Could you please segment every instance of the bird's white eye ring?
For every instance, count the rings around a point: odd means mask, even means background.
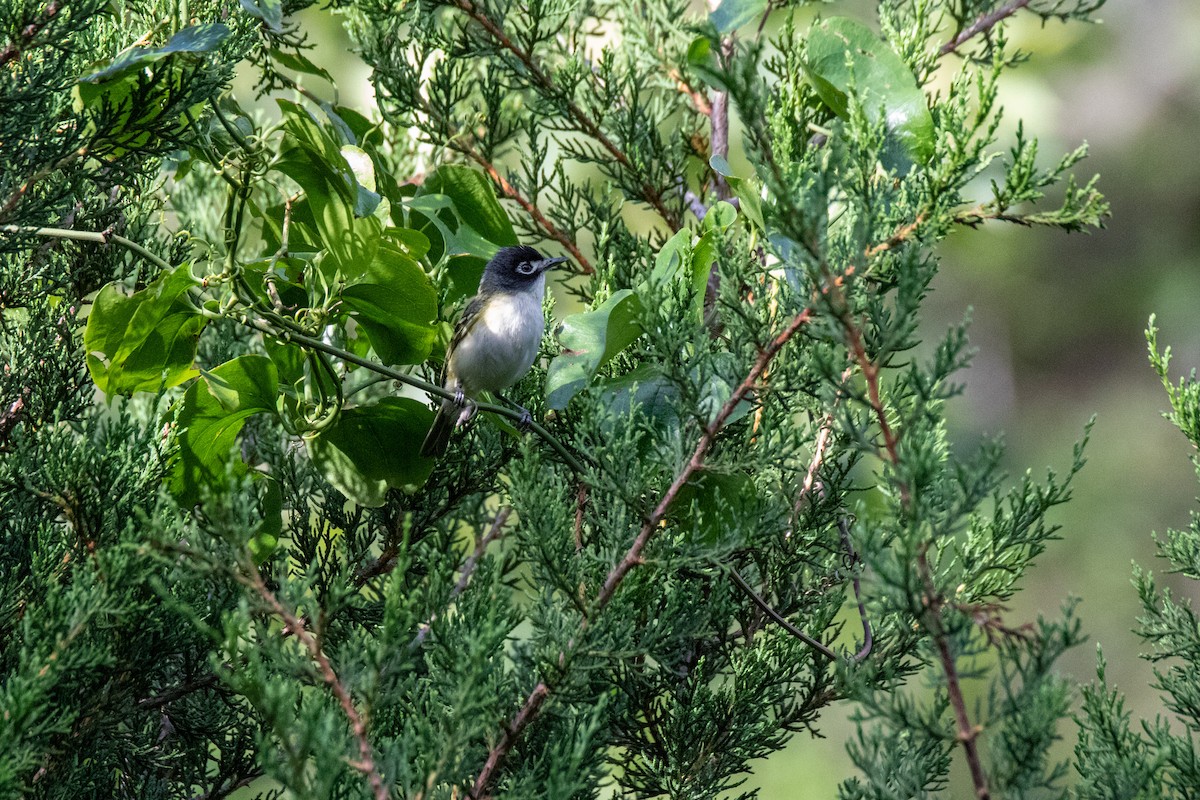
[[[529,275],[534,273],[535,269],[535,265],[530,262],[522,262],[517,267],[517,272],[523,275]]]

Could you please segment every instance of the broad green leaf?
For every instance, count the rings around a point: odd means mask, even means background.
[[[419,264],[397,245],[384,241],[378,248],[362,282],[347,287],[342,293],[343,304],[365,332],[379,358],[386,364],[413,364],[422,362],[428,357],[436,335],[437,294],[429,278]]]
[[[108,395],[119,394],[129,395],[139,391],[153,392],[165,387],[176,386],[197,374],[192,365],[205,319],[185,298],[186,290],[198,284],[185,263],[170,272],[165,272],[146,288],[128,296],[121,294],[113,283],[100,289],[89,314],[84,334],[84,346],[88,370],[95,384]]]
[[[275,365],[265,356],[245,355],[227,362],[207,372],[189,387],[182,398],[176,418],[179,450],[168,479],[168,488],[186,507],[199,502],[201,485],[218,490],[227,484],[231,463],[235,475],[245,473],[245,465],[232,454],[239,434],[247,418],[257,413],[274,413],[279,390]]]
[[[433,412],[424,404],[410,398],[384,398],[378,404],[343,410],[334,425],[306,442],[314,463],[329,482],[354,502],[366,508],[384,505],[387,489],[422,485],[436,463],[419,455],[424,438],[433,420]]]
[[[723,0],[718,8],[709,14],[709,20],[717,29],[721,33],[728,33],[736,30],[752,21],[760,19],[768,8],[768,0]]]
[[[668,445],[677,439],[680,431],[680,392],[657,365],[643,364],[626,374],[600,382],[598,389],[602,404],[617,417],[627,415],[635,408],[648,419],[658,435],[658,441]],[[654,444],[648,441],[646,445],[647,449]],[[606,424],[611,424],[611,418],[606,418]]]
[[[343,145],[340,149],[341,154],[351,169],[358,184],[354,210],[357,217],[363,217],[374,214],[383,198],[376,192],[376,182],[373,162],[368,153],[355,145]]]
[[[737,210],[731,203],[724,201],[719,201],[710,208],[703,221],[702,226],[705,231],[717,230],[723,231],[729,227],[735,222],[737,215]]]
[[[638,320],[642,303],[632,290],[626,289],[616,293],[597,309],[568,316],[563,322],[557,338],[567,351],[552,360],[547,379],[546,394],[549,407],[556,410],[564,409],[571,398],[585,386],[601,365],[621,351],[644,332]]]
[[[687,53],[687,59],[690,70],[711,86],[720,91],[728,91],[729,87],[718,65],[715,53],[720,44],[704,35],[693,40],[689,46]]]
[[[443,194],[451,199],[459,221],[474,230],[487,241],[498,246],[518,245],[518,240],[507,215],[496,196],[490,180],[481,172],[459,165],[446,165],[439,168],[426,180],[421,194]]]
[[[844,118],[848,115],[848,94],[853,86],[858,104],[871,121],[883,121],[909,158],[924,162],[932,155],[934,142],[934,123],[925,96],[910,69],[889,45],[868,28],[853,20],[836,17],[813,24],[806,42],[806,72],[816,92],[835,114]]]
[[[726,159],[720,156],[715,155],[710,158],[710,165],[714,171],[723,176],[730,188],[738,199],[742,213],[761,230],[766,230],[762,211],[760,188],[755,180],[740,178],[734,175],[731,168]]]
[[[757,515],[757,499],[754,482],[748,475],[737,473],[723,473],[703,471],[682,487],[670,510],[671,515],[680,521],[680,527],[702,537],[705,543],[714,544],[721,542],[730,532],[745,529],[744,521]]]
[[[322,264],[327,283],[353,283],[372,259],[383,229],[382,221],[369,213],[359,216],[356,211],[366,212],[371,203],[364,201],[360,192],[364,190],[338,144],[313,119],[304,108],[285,100],[278,100],[284,118],[285,148],[282,157],[274,163],[274,168],[291,178],[304,189],[306,199],[323,245],[330,257]]]
[[[268,53],[272,59],[282,66],[293,71],[322,78],[332,84],[334,80],[332,75],[326,70],[318,66],[300,52],[290,52],[272,48]]]
[[[259,505],[263,520],[256,530],[254,536],[246,543],[255,562],[260,564],[266,561],[277,547],[282,530],[282,519],[283,503],[282,492],[278,481],[268,476],[264,476],[257,481],[260,490]]]
[[[97,84],[117,78],[161,60],[175,53],[205,53],[214,51],[232,32],[226,25],[219,23],[206,23],[187,27],[177,32],[163,47],[155,48],[133,47],[122,53],[108,66],[80,79],[81,83]]]
[[[693,243],[692,239],[693,233],[687,229],[680,230],[665,243],[659,252],[648,282],[639,288],[648,293],[662,291],[663,286],[682,272],[690,287],[693,317],[698,321],[702,318],[707,283],[711,270],[719,255],[719,234],[736,216],[736,211],[729,203],[719,202],[710,211],[703,226],[706,232]],[[713,222],[708,222],[709,217],[713,217]]]
[[[402,248],[412,259],[420,259],[428,253],[430,248],[430,243],[427,237],[415,230],[404,228],[389,228],[386,232],[387,239]]]
[[[283,11],[281,0],[240,0],[241,6],[250,14],[259,19],[273,32],[278,33],[282,31]]]
[[[690,277],[693,304],[692,311],[695,319],[699,321],[703,317],[704,305],[709,277],[715,264],[719,258],[719,232],[715,230],[709,230],[701,236],[692,248],[689,279]]]
[[[650,275],[650,285],[657,287],[667,282],[690,257],[691,233],[688,229],[681,229],[672,236],[662,247],[656,257],[655,266]]]

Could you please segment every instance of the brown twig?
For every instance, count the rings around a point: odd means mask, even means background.
[[[908,241],[926,220],[926,214],[922,211],[912,222],[902,226],[886,240],[866,248],[864,255],[868,261],[872,258],[887,251],[891,250]]]
[[[503,732],[499,740],[490,751],[484,766],[478,775],[471,791],[471,797],[480,800],[484,797],[492,776],[504,757],[512,747],[525,728],[537,714],[550,691],[546,683],[538,683],[528,697],[520,710]]]
[[[0,208],[0,222],[7,220],[22,198],[41,180],[67,166],[77,159],[86,155],[89,150],[88,145],[84,145],[67,154],[57,161],[38,170],[16,189],[6,200]]]
[[[497,514],[487,532],[476,543],[475,549],[463,564],[460,575],[448,598],[448,605],[461,595],[468,585],[478,562],[490,544],[502,534],[505,524],[512,511],[511,506],[504,506]],[[419,626],[418,632],[411,645],[414,648],[419,647],[427,637],[432,624],[437,617],[436,612],[424,623]]]
[[[255,590],[277,616],[283,619],[288,628],[306,648],[318,666],[323,680],[334,694],[351,724],[352,732],[358,744],[359,759],[348,763],[367,776],[376,800],[388,800],[389,794],[376,767],[367,733],[366,721],[356,708],[348,690],[341,682],[316,638],[308,631],[303,622],[297,615],[283,605],[271,590],[267,588],[256,568],[239,573],[239,580]]]
[[[774,358],[795,333],[812,318],[812,309],[806,309],[794,317],[788,325],[763,348],[748,374],[705,429],[685,466],[677,475],[643,525],[624,556],[613,566],[580,625],[581,631],[607,606],[630,571],[642,562],[642,552],[660,526],[670,507],[684,486],[703,465],[705,457],[729,417],[750,391],[756,387],[760,378]],[[478,800],[484,796],[493,774],[528,725],[536,718],[538,711],[551,689],[541,681],[528,696],[520,711],[506,728],[499,741],[492,747],[484,766],[474,782],[472,797]],[[560,663],[565,661],[567,653],[575,644],[574,638],[560,656]]]
[[[555,226],[535,204],[518,191],[491,161],[470,144],[471,137],[454,129],[452,122],[439,113],[425,98],[419,98],[418,102],[422,111],[450,131],[447,146],[477,163],[493,181],[503,196],[516,202],[526,212],[548,237],[557,241],[565,247],[586,274],[594,274],[595,268],[584,255],[571,235]]]
[[[141,709],[149,709],[161,707],[196,691],[210,687],[216,684],[219,679],[217,673],[210,673],[201,677],[176,686],[161,693],[138,701],[136,706]]]
[[[728,572],[730,578],[759,608],[790,634],[819,652],[832,661],[837,661],[837,655],[827,646],[798,628],[791,623],[777,611],[751,587],[736,569],[729,567]]]
[[[494,164],[473,148],[462,146],[461,151],[479,164],[498,187],[504,196],[516,202],[548,236],[563,245],[582,269],[584,274],[593,275],[596,269],[583,254],[572,237],[559,229],[549,220],[537,206],[517,190],[506,177],[499,172]]]
[[[939,50],[939,55],[943,56],[955,51],[962,45],[976,36],[987,32],[1000,22],[1030,4],[1031,0],[1012,0],[1012,1],[988,13],[981,15],[974,23],[962,30],[952,39],[944,44]]]
[[[61,5],[60,0],[51,0],[43,9],[39,15],[19,32],[19,41],[11,41],[0,50],[0,67],[4,67],[19,56],[23,49],[28,46],[42,29],[58,14]]]
[[[704,459],[716,437],[734,410],[757,384],[761,376],[781,349],[801,327],[812,319],[811,309],[806,309],[794,317],[790,323],[760,351],[758,358],[748,374],[726,402],[701,436],[687,464],[678,474],[642,527],[633,543],[619,562],[612,568],[593,604],[591,615],[599,613],[609,602],[628,573],[641,562],[641,553],[665,517],[668,510],[684,486],[703,465]]]
[[[946,679],[948,696],[954,712],[958,728],[957,737],[964,749],[977,800],[989,800],[990,794],[987,777],[978,753],[977,740],[981,728],[972,724],[969,717],[954,657],[950,647],[949,637],[942,623],[941,614],[944,603],[933,582],[932,572],[927,555],[927,545],[923,545],[919,551],[917,560],[918,570],[923,583],[927,608],[926,623],[937,648],[940,664]]]
[[[622,166],[632,171],[633,166],[628,156],[600,129],[599,125],[572,100],[562,94],[550,76],[530,52],[525,50],[510,37],[505,32],[499,25],[471,0],[455,0],[455,5],[478,23],[498,44],[517,58],[531,77],[544,89],[552,93],[559,94],[570,117],[581,131],[596,141]],[[682,224],[678,214],[667,207],[660,191],[645,181],[640,188],[642,198],[668,223],[672,230],[678,230]]]

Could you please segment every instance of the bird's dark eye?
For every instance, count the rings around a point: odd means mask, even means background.
[[[530,262],[523,262],[518,264],[516,268],[517,272],[522,275],[532,275],[536,269],[534,264]]]

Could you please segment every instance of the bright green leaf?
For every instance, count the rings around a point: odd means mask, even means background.
[[[261,20],[273,32],[278,33],[282,31],[283,11],[281,0],[240,0],[241,6],[251,15]]]
[[[349,498],[361,506],[376,507],[384,505],[387,489],[422,485],[436,463],[419,455],[424,438],[433,420],[433,412],[424,404],[410,398],[385,398],[377,404],[344,410],[334,425],[308,441],[307,445],[314,463],[330,483]]]
[[[681,229],[674,234],[662,247],[656,257],[655,266],[650,275],[650,282],[652,286],[660,286],[670,279],[690,256],[691,232],[686,229]]]
[[[729,33],[749,23],[762,17],[769,5],[768,0],[723,0],[718,8],[709,14],[709,20],[721,34]]]
[[[362,281],[343,290],[342,299],[345,306],[364,330],[379,358],[386,364],[411,364],[423,362],[429,355],[436,334],[437,294],[428,276],[406,252],[391,242],[382,242]]]
[[[806,45],[806,71],[814,89],[836,115],[846,118],[848,111],[847,94],[853,89],[857,95],[857,102],[869,119],[875,122],[883,121],[909,157],[923,162],[932,155],[934,142],[934,123],[926,99],[911,70],[888,44],[868,28],[853,20],[836,17],[819,22],[811,28]]]
[[[187,507],[200,501],[200,486],[219,489],[226,485],[232,462],[234,474],[244,474],[246,466],[232,456],[238,434],[249,417],[257,413],[274,413],[278,394],[277,371],[271,360],[260,355],[245,355],[227,362],[208,372],[189,387],[181,400],[176,418],[179,452],[172,465],[168,483],[169,490]]]
[[[702,225],[703,229],[707,231],[716,230],[723,231],[733,224],[737,216],[737,210],[732,204],[725,201],[718,201],[708,211],[704,218]]]
[[[765,230],[765,225],[762,210],[760,191],[757,181],[740,178],[734,175],[730,166],[724,157],[715,155],[710,158],[710,165],[714,171],[723,176],[730,188],[738,199],[742,213],[761,230]]]
[[[197,374],[192,365],[205,319],[186,299],[186,291],[198,284],[185,264],[161,275],[145,289],[128,296],[121,294],[113,283],[100,289],[89,314],[84,334],[84,346],[88,370],[95,384],[108,395],[157,391],[161,388],[176,386]]]
[[[457,216],[461,223],[467,225],[489,242],[498,246],[515,245],[519,243],[507,214],[496,196],[490,180],[481,172],[459,165],[444,165],[436,170],[425,182],[421,194],[443,194],[451,199]]]
[[[266,561],[277,547],[283,524],[282,516],[283,506],[282,492],[278,480],[264,476],[257,482],[260,488],[259,505],[263,520],[256,530],[254,536],[248,541],[247,545],[255,562],[260,564]]]
[[[616,293],[597,309],[569,316],[563,322],[557,337],[567,352],[553,359],[550,365],[546,389],[547,402],[550,408],[560,411],[585,386],[601,365],[621,351],[642,334],[642,328],[638,320],[642,306],[638,296],[631,290],[625,289]]]

